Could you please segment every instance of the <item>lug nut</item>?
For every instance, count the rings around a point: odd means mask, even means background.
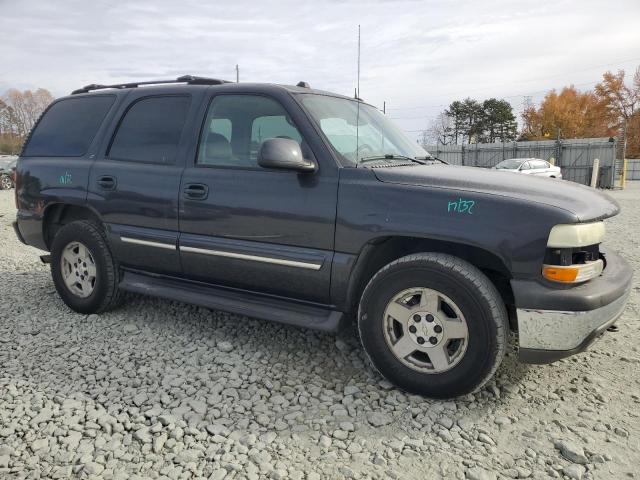
[[[409,331],[412,333],[416,333],[417,329],[415,326],[412,325],[409,327]]]
[[[430,314],[429,313],[426,317],[426,321],[429,322],[433,322],[434,318],[434,316]]]
[[[416,322],[420,322],[421,320],[421,319],[420,315],[416,314],[413,316],[413,320]]]
[[[438,341],[439,340],[435,337],[430,337],[429,340],[431,344],[435,345]]]
[[[441,326],[439,325],[435,325],[434,327],[434,331],[437,333],[441,333],[443,330]]]
[[[422,345],[423,343],[424,345],[425,341],[423,337],[418,337],[417,340],[418,343]]]

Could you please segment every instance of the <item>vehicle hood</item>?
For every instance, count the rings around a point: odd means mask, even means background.
[[[431,165],[402,166],[372,169],[377,179],[382,182],[454,190],[506,197],[539,203],[567,211],[573,214],[578,222],[596,221],[616,215],[619,211],[619,205],[607,195],[595,189],[568,181],[527,175],[505,175],[503,171],[473,167],[464,167],[448,165],[435,164]]]

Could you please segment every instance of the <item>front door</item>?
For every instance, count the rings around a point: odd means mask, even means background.
[[[328,302],[334,236],[338,178],[337,166],[312,133],[311,126],[298,105],[290,99],[248,94],[218,94],[212,98],[206,111],[193,164],[187,165],[182,178],[180,200],[180,253],[184,275],[210,283],[322,303]],[[291,138],[301,143],[303,154],[320,164],[318,171],[311,174],[263,169],[257,165],[257,153],[262,141],[276,137]]]
[[[192,92],[178,88],[170,95],[151,95],[144,89],[135,90],[127,96],[121,106],[116,126],[105,139],[105,145],[93,164],[90,175],[88,202],[99,213],[105,224],[112,249],[123,266],[155,272],[180,275],[181,269],[177,248],[178,226],[178,196],[181,176],[184,166],[185,139],[191,111],[198,111],[197,99]]]

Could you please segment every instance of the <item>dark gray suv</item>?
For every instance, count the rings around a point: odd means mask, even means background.
[[[64,303],[79,313],[101,312],[117,305],[123,291],[143,293],[280,322],[332,332],[354,316],[366,354],[380,373],[406,391],[437,397],[450,397],[477,390],[491,377],[503,359],[509,330],[517,331],[520,357],[527,362],[548,362],[582,351],[623,312],[633,272],[622,258],[602,247],[605,219],[617,214],[620,207],[603,193],[572,183],[443,164],[406,138],[379,110],[359,100],[311,89],[306,85],[238,84],[187,75],[174,81],[88,86],[54,102],[35,126],[17,164],[17,234],[23,242],[49,252],[53,281]]]

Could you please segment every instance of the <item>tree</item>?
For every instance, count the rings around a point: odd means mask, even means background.
[[[517,136],[517,124],[512,107],[507,101],[492,98],[484,101],[482,105],[483,113],[483,123],[482,127],[483,135],[483,142],[493,143],[497,141],[506,142],[515,140]]]
[[[27,90],[21,92],[18,90],[12,89],[7,91],[0,101],[0,153],[18,153],[21,145],[24,141],[35,123],[42,113],[53,100],[53,97],[49,91],[44,89],[39,89],[34,92]]]
[[[512,107],[507,101],[493,98],[481,102],[470,98],[460,101],[455,101],[433,121],[429,128],[425,133],[425,137],[432,139],[437,138],[441,144],[478,143],[495,142],[499,140],[504,142],[515,140],[517,133],[517,125]]]
[[[558,94],[554,89],[545,96],[538,109],[533,106],[526,106],[522,115],[523,125],[521,138],[528,140],[556,138],[559,131],[562,138],[581,138],[609,136],[614,133],[609,126],[609,115],[605,106],[593,92],[580,92],[573,86],[563,88]]]
[[[421,145],[448,145],[454,143],[453,126],[451,117],[447,116],[445,113],[441,112],[431,122],[427,130],[423,131],[421,137]]]
[[[640,133],[637,126],[640,122],[637,118],[640,114],[640,67],[637,67],[632,85],[625,84],[625,70],[619,70],[616,75],[608,71],[603,76],[603,81],[597,84],[594,89],[596,95],[608,113],[608,117],[619,133],[623,147],[623,157],[626,153],[623,146],[631,147],[628,153],[635,155],[640,154],[640,150],[637,146],[640,142]]]
[[[477,143],[483,132],[483,121],[484,117],[482,104],[477,101],[467,97],[465,100],[452,102],[449,108],[444,111],[445,115],[451,118],[452,128],[453,143]]]

